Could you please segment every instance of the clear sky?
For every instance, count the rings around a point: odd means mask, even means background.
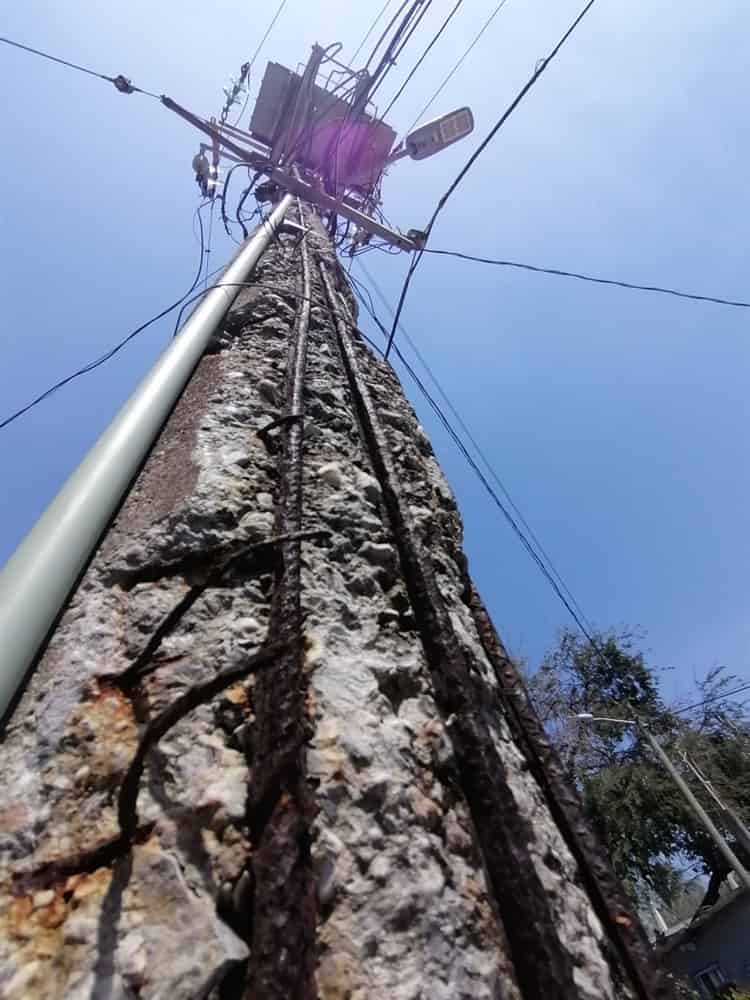
[[[590,619],[598,626],[640,625],[653,663],[674,669],[664,679],[669,696],[688,691],[692,677],[719,663],[750,680],[747,592],[750,485],[747,450],[750,311],[689,302],[426,256],[415,278],[402,318]],[[748,300],[748,134],[745,68],[750,11],[727,0],[653,4],[598,0],[589,16],[493,143],[439,219],[432,246]],[[197,196],[190,165],[199,140],[186,124],[155,102],[0,45],[4,117],[1,417],[106,348],[188,289],[199,250],[191,229]],[[205,115],[218,114],[227,80],[255,49],[275,7],[228,0],[113,3],[28,1],[3,10],[0,33],[164,94]],[[108,365],[74,383],[0,433],[0,562],[10,553],[151,364],[172,334],[169,319],[146,332]],[[384,184],[385,212],[400,228],[421,227],[466,158],[577,13],[580,0],[510,0],[431,110],[435,114],[469,103],[477,119],[475,135],[427,162],[399,162]],[[461,505],[472,569],[510,650],[536,664],[567,620],[566,612],[407,382]],[[292,66],[307,59],[312,42],[343,42],[342,58],[352,54],[382,1],[289,0],[254,69],[253,96],[267,58]],[[467,0],[388,118],[397,131],[406,128],[497,2]],[[435,0],[421,30],[382,90],[392,95],[454,0]],[[396,300],[408,260],[373,253],[363,259],[391,300]],[[232,248],[217,225],[211,267],[221,264]]]

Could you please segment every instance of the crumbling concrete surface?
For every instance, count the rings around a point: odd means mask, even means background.
[[[0,886],[0,995],[9,1000],[33,998],[313,998],[324,1000],[557,1000],[646,996],[592,893],[591,878],[554,811],[507,713],[498,676],[472,611],[459,514],[430,446],[389,367],[375,359],[349,322],[349,334],[387,443],[413,539],[430,563],[454,638],[471,670],[472,696],[461,704],[484,734],[486,764],[501,774],[511,860],[505,877],[482,845],[481,804],[470,795],[454,732],[404,567],[404,549],[346,374],[333,317],[316,266],[322,258],[336,276],[342,310],[355,310],[323,231],[308,216],[312,295],[304,390],[303,517],[301,537],[304,667],[298,709],[257,703],[253,670],[205,697],[194,694],[224,670],[238,669],[267,644],[279,545],[272,541],[288,412],[284,386],[290,346],[299,320],[302,260],[296,236],[283,235],[261,261],[253,288],[244,290],[188,388],[64,615],[11,721],[0,758]],[[285,993],[255,979],[259,922],[270,920],[278,930],[279,968],[300,958],[284,952],[307,916],[297,912],[258,913],[258,854],[271,813],[282,823],[289,793],[281,773],[272,792],[256,794],[258,781],[274,783],[255,754],[254,730],[261,724],[300,727],[305,778],[315,809],[298,838],[314,884],[312,983],[303,976]],[[132,774],[139,746],[175,704],[194,699],[145,753],[141,778]],[[535,936],[551,958],[548,995],[533,994],[535,952],[521,953]],[[277,879],[309,877],[286,869],[284,856],[275,859]],[[138,795],[126,802],[120,791],[127,774]],[[514,881],[511,868],[521,866],[525,882]]]

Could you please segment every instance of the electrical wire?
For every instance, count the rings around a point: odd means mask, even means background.
[[[411,336],[400,322],[399,327],[401,333],[451,414],[469,442],[488,473],[525,530],[533,543],[589,630],[593,632],[594,628],[546,550],[512,497],[473,434],[440,383],[432,369]],[[362,261],[357,261],[382,304],[390,312],[392,308],[379,286]]]
[[[247,92],[243,106],[237,118],[233,123],[233,127],[236,127],[243,116],[247,107],[250,95],[249,88],[249,77],[253,66],[262,48],[270,34],[275,24],[283,10],[289,0],[281,0],[281,1],[253,55],[249,62],[246,75],[247,79]]]
[[[125,77],[121,74],[115,77],[109,76],[92,70],[88,68],[10,39],[5,37],[0,37],[1,42],[75,70],[98,78],[111,83],[122,93],[141,93],[157,100],[161,100],[160,96],[135,86]]]
[[[200,281],[204,265],[205,250],[203,221],[200,212],[210,202],[206,201],[199,205],[195,213],[199,223],[200,233],[200,254],[198,270],[189,289],[173,303],[155,316],[139,326],[99,358],[83,366],[54,384],[38,396],[0,422],[0,429],[3,429],[63,387],[77,378],[92,371],[109,360],[139,334],[178,307],[195,289]]]
[[[373,60],[380,46],[383,42],[401,14],[408,5],[411,0],[403,0],[399,8],[391,19],[379,38],[372,51],[364,68],[365,71],[369,69],[370,64]]]
[[[301,298],[296,292],[271,283],[260,281],[225,283],[219,282],[205,288],[189,299],[201,279],[204,256],[204,232],[200,210],[210,203],[206,200],[195,210],[200,226],[201,241],[200,264],[198,272],[191,286],[183,296],[158,314],[134,330],[103,355],[56,383],[25,406],[12,414],[0,423],[1,430],[64,386],[75,379],[97,368],[110,359],[139,334],[178,307],[182,307],[178,316],[174,335],[176,336],[185,308],[202,297],[208,292],[220,287],[265,287],[291,297]],[[223,265],[206,275],[206,280],[223,269]],[[274,238],[278,239],[278,232],[274,232]],[[260,226],[267,224],[264,219]]]
[[[399,328],[438,391],[441,395],[491,476],[497,484],[528,534],[523,532],[488,482],[440,407],[408,363],[397,345],[393,345],[394,352],[467,462],[544,576],[592,648],[605,663],[609,662],[608,655],[594,637],[594,628],[519,509],[515,504],[466,425],[435,377],[427,363],[403,326],[399,322]],[[389,333],[377,316],[367,286],[350,273],[355,293],[386,339]],[[733,689],[681,708],[673,709],[673,714],[681,714],[750,691],[750,680]],[[360,261],[360,267],[364,270],[384,305],[393,312],[385,297]],[[384,353],[367,338],[380,354]],[[369,302],[364,299],[365,292]]]
[[[214,195],[211,199],[210,205],[208,234],[205,252],[205,268],[206,272],[205,281],[205,287],[207,287],[208,279],[208,273],[209,263],[212,246],[212,234],[216,199]]]
[[[328,188],[331,193],[338,197],[339,150],[344,137],[351,132],[352,126],[358,122],[359,116],[394,66],[398,56],[431,5],[432,0],[404,0],[381,36],[372,52],[363,72],[365,74],[379,47],[407,6],[409,7],[389,42],[375,70],[366,80],[367,87],[356,95],[349,106],[335,136],[329,145],[326,155],[327,160],[333,165],[333,173],[328,172]],[[335,232],[335,220],[331,224]]]
[[[500,11],[505,5],[508,0],[501,0],[477,34],[442,82],[416,117],[411,126],[407,130],[407,135],[414,128],[444,89],[484,34]]]
[[[696,703],[683,707],[670,710],[674,714],[682,714],[705,706],[706,705],[727,699],[746,692],[750,692],[750,680],[732,690],[718,694],[702,700]]]
[[[357,57],[375,28],[389,7],[393,0],[387,0],[376,17],[371,24],[369,28],[349,61],[349,65],[353,65]]]
[[[464,0],[457,0],[454,6],[444,20],[441,26],[435,34],[412,69],[407,76],[396,93],[380,116],[383,121],[392,108],[422,64],[429,53],[448,26],[450,22],[461,6]]]
[[[241,212],[246,200],[254,189],[263,171],[256,171],[249,184],[242,194],[238,202],[236,209],[236,219],[243,231],[243,238],[248,239],[248,230],[242,217]]]
[[[478,146],[439,201],[429,221],[425,231],[425,242],[428,240],[436,220],[450,198],[481,155],[505,123],[550,64],[594,4],[596,0],[588,0],[585,6],[560,39],[549,55],[538,63],[532,75],[497,121],[483,141]],[[424,253],[424,246],[413,258],[402,289],[396,309],[393,325],[384,355],[387,360],[391,348],[404,302],[414,273],[420,262]]]
[[[399,56],[431,6],[432,0],[413,0],[412,4],[402,20],[393,37],[389,43],[376,69],[372,75],[368,92],[368,100],[371,100],[395,65]]]
[[[487,258],[449,250],[425,248],[424,253],[447,256],[497,266],[520,269],[531,272],[566,277],[588,282],[633,290],[658,293],[685,299],[742,308],[750,308],[750,302],[683,291],[663,286],[638,284],[614,279],[607,279],[576,272],[527,264],[515,261]]]
[[[393,348],[397,357],[474,473],[555,593],[583,635],[600,656],[606,657],[593,635],[593,631],[585,622],[566,595],[528,537],[482,471],[441,408],[399,349],[397,344]],[[388,340],[388,331],[360,293],[360,300],[384,336]],[[355,278],[352,283],[356,294],[358,282]]]
[[[269,282],[255,279],[250,281],[225,283],[220,281],[197,293],[182,303],[176,321],[172,339],[178,335],[185,309],[203,297],[209,291],[219,288],[260,288],[293,298],[299,301],[315,301],[312,297],[308,298],[286,287]],[[293,249],[296,253],[297,246]],[[218,267],[217,271],[223,269]]]

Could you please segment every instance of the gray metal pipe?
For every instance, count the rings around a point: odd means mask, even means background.
[[[240,291],[236,284],[246,282],[292,203],[292,195],[286,195],[263,225],[243,245],[220,279],[227,287],[209,291],[156,364],[97,441],[6,564],[0,576],[0,718],[6,712],[76,582],[178,399],[218,326]]]

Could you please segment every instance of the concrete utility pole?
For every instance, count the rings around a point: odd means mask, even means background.
[[[0,758],[0,993],[4,999],[285,1000],[650,1000],[667,995],[648,961],[645,942],[469,577],[456,504],[391,367],[369,350],[357,330],[354,297],[329,237],[340,216],[356,226],[353,248],[377,237],[410,252],[424,245],[423,231],[396,232],[376,219],[383,168],[401,157],[394,130],[368,111],[369,84],[381,82],[422,3],[414,0],[371,76],[356,73],[333,58],[340,46],[316,47],[302,75],[269,63],[248,131],[199,117],[164,96],[161,101],[209,138],[195,160],[201,190],[216,193],[220,154],[255,172],[268,178],[261,200],[278,202],[223,277],[225,288],[209,294],[10,562],[0,583],[4,695],[13,705]],[[471,133],[472,112],[463,108],[410,132],[403,150],[417,161]],[[319,83],[322,65],[357,84],[354,105]]]
[[[11,719],[0,760],[3,910],[0,938],[0,991],[6,1000],[62,997],[289,998],[566,998],[655,997],[662,994],[648,967],[639,930],[581,814],[468,575],[455,502],[391,367],[376,359],[356,333],[352,293],[316,215],[302,206],[304,234],[283,234],[269,248],[213,339],[63,615]]]
[[[750,890],[750,876],[706,811],[696,798],[669,757],[648,727],[641,719],[627,719],[603,717],[597,717],[587,712],[573,717],[579,720],[589,722],[601,722],[636,728],[643,736],[683,796],[690,809],[711,838],[727,864],[734,872],[745,889]],[[686,760],[694,775],[699,776],[697,768]],[[725,807],[711,789],[711,793],[719,804]],[[706,783],[701,774],[699,779]]]
[[[647,741],[685,798],[694,814],[714,842],[730,868],[734,871],[744,888],[750,891],[750,875],[729,846],[726,840],[696,798],[664,750],[645,724],[639,724],[639,729],[644,735]]]
[[[687,754],[683,753],[682,758],[688,768],[712,798],[720,810],[725,823],[732,831],[746,852],[750,855],[750,832],[737,813],[720,798],[712,784],[706,777],[698,766]],[[745,878],[744,883],[745,887],[750,889],[750,878]]]

